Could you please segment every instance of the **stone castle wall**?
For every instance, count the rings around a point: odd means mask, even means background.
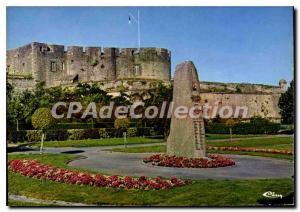
[[[204,105],[206,102],[208,105],[213,107],[230,106],[234,109],[232,110],[235,111],[237,106],[242,107],[246,106],[248,109],[247,116],[244,118],[250,118],[254,116],[260,116],[265,118],[269,118],[273,120],[280,120],[280,117],[278,103],[280,94],[237,94],[231,93],[233,94],[219,93],[201,93],[201,99]],[[209,108],[208,113],[209,117],[211,117],[213,111]]]
[[[47,87],[51,87],[60,85],[73,86],[79,82],[88,83],[97,82],[101,88],[111,93],[117,94],[120,88],[132,93],[154,88],[158,81],[168,85],[172,83],[170,74],[171,66],[170,60],[171,56],[167,49],[157,48],[141,48],[139,51],[135,48],[110,48],[70,46],[65,50],[64,46],[33,42],[25,46],[7,51],[7,80],[18,90],[33,89],[36,83],[44,81]],[[248,118],[258,115],[275,119],[280,119],[279,109],[277,104],[281,93],[285,91],[286,87],[286,81],[281,79],[278,86],[274,86],[257,84],[237,83],[200,82],[201,99],[213,106],[217,101],[220,105],[243,106],[248,106]]]
[[[69,46],[65,52],[65,47],[61,45],[51,45],[43,43],[38,43],[34,42],[25,46],[7,51],[7,73],[9,81],[18,83],[24,78],[32,79],[34,83],[45,81],[45,86],[50,87],[60,85],[64,85],[81,82],[111,81],[129,78],[138,79],[153,79],[165,81],[170,81],[170,72],[171,68],[170,57],[170,53],[167,49],[157,48],[143,48],[139,49],[133,48],[126,48],[122,49],[114,48],[87,47]]]

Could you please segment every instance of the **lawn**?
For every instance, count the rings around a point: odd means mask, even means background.
[[[93,139],[77,140],[55,141],[50,141],[44,142],[44,147],[87,147],[102,146],[119,145],[123,145],[124,143],[124,139],[122,138],[108,138],[104,139]],[[133,144],[138,144],[157,143],[164,142],[164,139],[151,138],[139,137],[128,137],[127,139],[127,143],[128,145]],[[229,135],[217,134],[209,134],[207,135],[206,136],[207,140],[228,139],[231,137]],[[250,137],[265,136],[263,135],[233,135],[233,138],[246,138]],[[28,144],[31,146],[39,146],[40,144],[41,143],[37,143],[33,144]],[[24,146],[26,144],[22,143],[20,145]]]
[[[9,193],[19,195],[40,199],[51,200],[60,200],[70,202],[78,202],[87,204],[106,205],[123,205],[128,206],[132,205],[137,206],[141,205],[146,206],[207,206],[254,206],[258,204],[257,200],[261,198],[263,193],[270,190],[283,195],[286,195],[293,191],[293,179],[278,179],[274,180],[270,179],[262,180],[200,180],[194,181],[189,185],[177,188],[157,191],[155,190],[130,190],[107,188],[101,188],[88,186],[72,185],[49,181],[30,178],[9,172],[8,175],[8,189]],[[9,159],[22,158],[27,158],[40,160],[44,163],[51,164],[60,167],[67,167],[66,162],[77,157],[72,155],[54,154],[46,154],[42,155],[34,154],[29,155],[9,155]],[[20,205],[22,203],[11,201],[9,203]],[[24,206],[29,204],[24,203]]]
[[[123,145],[124,143],[124,139],[122,138],[109,138],[105,139],[96,139],[76,140],[56,141],[50,141],[44,142],[44,147],[87,147],[102,146],[119,145]],[[154,139],[142,137],[131,137],[127,138],[127,143],[128,145],[133,144],[142,144],[155,143],[159,143],[164,142],[163,139]],[[37,144],[33,144],[33,146],[40,146],[40,143],[35,143]]]
[[[228,141],[216,142],[207,142],[207,145],[212,146],[231,146],[246,147],[265,148],[272,149],[289,150],[293,150],[293,137],[275,137],[273,138],[260,138],[248,140],[232,141],[233,142]],[[156,145],[158,146],[138,147],[118,148],[114,148],[113,151],[118,152],[138,153],[153,152],[166,152],[166,145]],[[275,154],[268,153],[250,152],[228,151],[224,151],[208,150],[209,153],[232,154],[243,154],[257,156],[271,157],[275,158],[288,159],[293,159],[294,157],[293,155]]]

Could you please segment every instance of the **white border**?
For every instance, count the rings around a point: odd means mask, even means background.
[[[0,21],[2,28],[0,36],[1,47],[0,54],[0,65],[1,69],[0,76],[0,87],[1,95],[0,103],[1,107],[0,120],[1,120],[0,131],[2,139],[1,143],[0,154],[2,158],[1,163],[1,186],[0,184],[1,192],[1,211],[7,211],[10,209],[5,206],[6,182],[6,162],[5,158],[6,152],[5,136],[6,132],[6,122],[5,111],[6,107],[5,103],[6,99],[6,86],[5,73],[6,67],[5,63],[6,57],[6,29],[6,18],[6,6],[295,6],[296,9],[299,8],[296,0],[287,1],[279,0],[233,0],[229,1],[215,0],[208,1],[187,0],[181,1],[177,0],[172,2],[167,0],[125,0],[127,1],[113,0],[98,1],[92,0],[68,0],[64,1],[60,0],[29,0],[27,1],[15,0],[0,1],[1,8],[0,13]],[[61,211],[64,209],[59,209],[48,209],[48,211]],[[296,22],[296,30],[299,26],[299,22]],[[99,210],[112,210],[113,209],[107,209],[102,208]],[[299,56],[297,55],[296,61],[299,62]],[[265,209],[254,209],[258,211],[262,211]],[[162,209],[153,209],[157,211],[162,211]],[[202,208],[200,210],[204,211],[209,210]],[[297,92],[299,95],[299,89],[297,85]],[[297,126],[297,132],[299,132],[299,126]],[[299,169],[299,161],[296,168]],[[299,124],[299,117],[296,118]],[[299,188],[299,183],[297,183],[297,188]],[[212,209],[215,211],[221,209]],[[282,209],[286,211],[291,209]],[[298,49],[299,44],[295,47]],[[296,155],[299,153],[296,150]],[[126,210],[133,210],[130,208]],[[297,105],[299,106],[298,102],[297,100]],[[174,208],[170,209],[174,211]]]

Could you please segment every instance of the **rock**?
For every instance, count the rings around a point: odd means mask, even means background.
[[[175,76],[174,77],[173,100],[173,112],[171,120],[170,134],[167,140],[167,154],[171,155],[182,156],[192,158],[206,157],[205,136],[204,122],[203,121],[202,112],[199,107],[200,105],[200,86],[197,71],[192,61],[186,61],[176,66]],[[194,117],[190,116],[189,114],[184,118],[176,117],[175,113],[178,106],[186,106],[190,112],[191,108],[192,109]],[[195,110],[193,108],[199,108]]]

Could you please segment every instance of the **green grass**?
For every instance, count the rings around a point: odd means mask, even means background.
[[[25,202],[13,200],[8,200],[8,206],[13,207],[22,207],[37,206],[56,206],[58,205],[50,204],[45,204],[37,203],[29,202]]]
[[[221,146],[219,147],[228,146],[250,147],[261,148],[275,149],[286,150],[293,150],[293,137],[275,137],[273,138],[256,139],[246,140],[235,141],[229,142],[231,141],[213,142],[207,142],[207,145],[212,146]],[[291,160],[295,157],[292,155],[277,154],[265,153],[252,152],[234,151],[227,151],[213,150],[209,150],[208,153],[231,154],[235,154],[250,155],[257,156],[270,157],[282,159],[289,159]],[[118,152],[136,153],[157,152],[166,152],[166,145],[156,145],[158,146],[138,147],[118,148],[114,148],[113,151]]]
[[[138,147],[116,148],[113,148],[112,151],[117,152],[135,153],[142,153],[159,152],[166,152],[166,145],[157,145],[155,146]]]
[[[206,134],[206,139],[209,140],[224,139],[229,139],[230,137],[230,135],[228,134]],[[264,135],[256,135],[252,134],[248,135],[242,135],[234,134],[233,133],[232,138],[242,138],[257,137],[266,136]]]
[[[104,146],[117,145],[121,145],[125,144],[123,138],[109,138],[105,139],[93,139],[77,140],[55,141],[50,141],[44,142],[44,147],[87,147]],[[127,140],[127,144],[138,144],[155,143],[164,142],[164,140],[162,139],[157,139],[141,137],[128,137]],[[207,134],[206,136],[207,140],[228,139],[230,138],[230,136],[225,134]],[[247,138],[251,137],[264,136],[262,135],[233,135],[233,138]],[[32,142],[26,145],[32,146],[40,146],[40,142],[32,144]],[[26,143],[22,143],[18,144],[14,144],[13,146],[23,146],[27,144]]]
[[[254,138],[250,140],[243,140],[235,141],[211,142],[207,142],[207,145],[214,146],[229,146],[248,147],[263,148],[276,149],[280,149],[293,150],[293,142],[294,138],[292,137],[275,137],[271,138]]]
[[[124,143],[124,139],[122,138],[110,138],[106,139],[97,139],[77,140],[56,141],[50,141],[44,142],[44,147],[87,147],[102,146],[119,145],[123,145]],[[141,144],[154,143],[163,142],[163,139],[153,139],[141,137],[130,137],[128,138],[127,139],[127,143],[128,145],[133,144]],[[37,144],[33,144],[33,146],[40,146],[40,143],[35,143]]]
[[[189,185],[177,188],[157,191],[153,190],[130,190],[107,188],[101,188],[88,186],[72,185],[49,181],[25,177],[15,173],[8,172],[8,189],[11,194],[21,195],[33,198],[49,200],[58,200],[70,202],[79,202],[87,204],[108,205],[115,205],[119,206],[123,205],[148,206],[253,206],[257,205],[257,200],[262,197],[263,193],[270,190],[280,194],[285,195],[293,191],[293,179],[278,179],[274,180],[270,179],[262,180],[200,180],[194,181]],[[37,159],[45,163],[54,165],[60,167],[66,167],[66,162],[77,156],[51,154],[37,155],[31,155],[9,155],[9,159],[20,158],[26,158]],[[22,204],[18,202],[14,204]]]

